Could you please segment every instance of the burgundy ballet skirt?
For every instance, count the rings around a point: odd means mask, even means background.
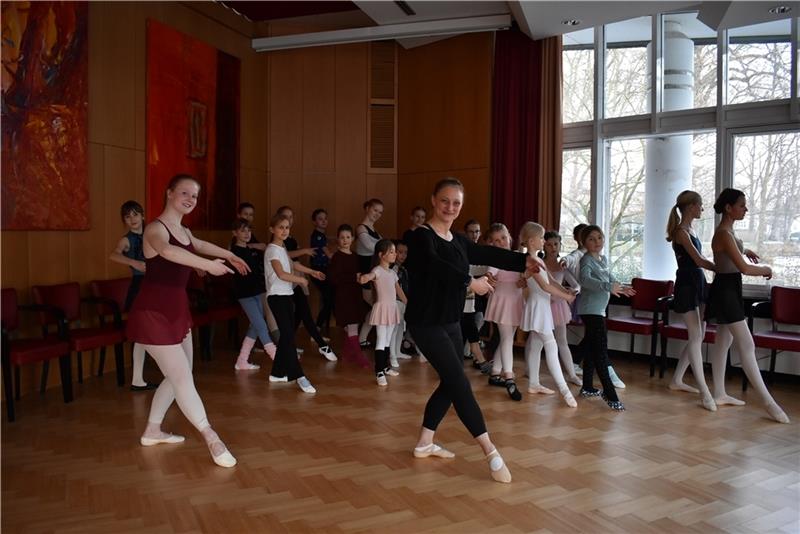
[[[146,269],[139,293],[129,312],[126,328],[126,336],[130,341],[150,345],[173,345],[180,344],[192,327],[192,321],[186,288],[193,268],[169,261],[159,255],[145,260]],[[176,240],[170,232],[169,244],[194,253],[192,244],[185,245]]]

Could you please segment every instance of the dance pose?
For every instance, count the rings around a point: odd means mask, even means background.
[[[568,387],[561,371],[558,354],[558,346],[553,334],[554,322],[551,307],[551,297],[557,297],[568,303],[574,301],[574,295],[549,279],[546,266],[537,254],[542,249],[544,242],[544,227],[533,222],[526,222],[520,230],[520,243],[526,247],[530,257],[540,265],[540,271],[527,277],[528,295],[524,308],[521,323],[521,329],[529,332],[525,353],[529,376],[529,394],[554,394],[552,390],[541,385],[539,381],[539,373],[542,347],[544,348],[548,369],[555,382],[559,392],[569,407],[577,407],[577,403]]]
[[[375,260],[377,264],[370,273],[362,274],[359,278],[359,283],[363,284],[374,281],[377,297],[370,313],[370,324],[376,326],[377,334],[375,349],[375,365],[376,381],[379,386],[384,386],[388,384],[386,376],[398,376],[399,372],[390,367],[388,353],[393,336],[394,330],[400,322],[400,315],[396,302],[396,298],[406,303],[406,297],[400,285],[397,275],[390,267],[395,261],[397,253],[394,243],[388,239],[382,239],[375,245]]]
[[[225,259],[242,274],[249,272],[247,264],[231,252],[195,237],[180,221],[195,208],[200,190],[198,182],[192,176],[179,174],[172,178],[167,187],[164,211],[144,231],[143,250],[147,266],[139,295],[135,300],[129,314],[126,332],[127,338],[141,344],[157,363],[165,378],[154,393],[147,425],[139,442],[144,446],[184,442],[184,437],[163,432],[161,427],[165,414],[175,399],[180,410],[205,439],[215,463],[223,467],[233,467],[237,462],[210,425],[201,399],[195,387],[192,375],[193,351],[191,329],[191,316],[186,288],[192,269],[199,269],[216,276],[232,272],[221,259],[210,260],[197,255],[196,253]]]
[[[121,218],[128,231],[120,240],[110,256],[110,260],[127,266],[131,269],[132,276],[124,304],[124,312],[129,311],[135,298],[138,294],[146,269],[146,264],[143,249],[144,214],[142,206],[137,201],[129,200],[122,204],[120,212]],[[134,342],[132,349],[132,372],[131,391],[144,391],[157,388],[158,384],[144,382],[143,373],[145,352],[141,345]]]
[[[505,387],[511,399],[517,401],[521,400],[522,396],[516,384],[513,369],[513,346],[515,333],[521,322],[524,305],[522,289],[526,284],[518,271],[504,270],[491,267],[487,272],[492,275],[496,281],[494,290],[489,299],[485,316],[486,321],[494,322],[499,332],[500,342],[494,356],[493,364],[488,383],[496,386]],[[506,227],[501,223],[494,223],[489,228],[487,234],[487,242],[493,247],[510,250],[511,246],[511,237]]]
[[[625,409],[623,404],[619,400],[613,383],[610,377],[607,347],[607,330],[605,313],[611,294],[633,296],[636,292],[631,288],[620,285],[611,274],[606,257],[601,254],[604,244],[604,234],[597,225],[588,225],[582,232],[582,244],[586,251],[580,262],[580,273],[581,297],[578,304],[578,312],[585,327],[584,339],[582,343],[584,355],[583,384],[580,393],[582,397],[592,397],[601,396],[611,409],[621,411]],[[603,387],[602,392],[593,387],[593,376],[595,369]]]
[[[413,232],[407,264],[410,276],[410,288],[406,318],[415,341],[420,347],[439,376],[440,383],[426,404],[423,423],[414,454],[416,458],[438,457],[451,458],[455,455],[434,442],[435,431],[452,404],[459,418],[481,447],[488,461],[492,478],[500,482],[511,482],[511,474],[488,434],[482,414],[463,369],[463,344],[459,322],[467,287],[481,295],[493,290],[485,277],[474,279],[469,274],[469,264],[488,265],[521,272],[527,269],[539,269],[526,255],[496,248],[477,246],[462,235],[452,233],[450,228],[462,209],[464,193],[463,185],[457,179],[449,178],[437,183],[431,197],[433,214],[428,224]]]
[[[310,264],[313,269],[326,273],[332,254],[328,248],[328,242],[326,232],[328,224],[328,215],[326,210],[320,208],[313,211],[311,218],[315,228],[310,235],[310,247],[315,251],[310,260]],[[316,323],[317,328],[321,330],[329,328],[330,317],[333,309],[333,290],[328,280],[323,281],[313,278],[312,282],[320,293],[320,309],[317,316]]]
[[[377,242],[382,238],[374,226],[383,214],[384,206],[381,200],[373,198],[364,202],[363,207],[365,215],[361,223],[356,228],[356,244],[355,249],[359,262],[359,273],[369,273],[372,268],[372,259]],[[364,319],[359,334],[359,341],[362,347],[370,347],[367,338],[372,328],[368,314]],[[365,302],[371,306],[374,301],[374,294],[371,284],[362,284],[362,296]]]
[[[248,329],[242,342],[239,354],[234,366],[235,370],[258,370],[260,366],[249,362],[249,356],[256,343],[256,338],[260,339],[266,353],[274,360],[277,349],[269,334],[263,306],[266,292],[262,253],[259,249],[247,247],[251,237],[251,225],[246,219],[239,218],[234,222],[232,231],[235,242],[231,247],[231,251],[248,265],[250,271],[247,275],[234,277],[233,289],[235,297],[242,307],[249,321]]]
[[[717,407],[705,381],[702,357],[702,347],[706,326],[704,315],[707,293],[706,280],[702,269],[715,270],[715,265],[702,255],[702,244],[692,228],[692,220],[700,218],[703,211],[702,198],[697,192],[687,190],[678,195],[675,206],[670,210],[667,226],[667,241],[671,242],[677,263],[676,279],[673,293],[674,297],[673,310],[680,315],[687,329],[688,341],[680,355],[676,369],[669,386],[671,390],[700,393],[703,407],[710,411],[716,411]],[[691,387],[683,382],[684,375],[690,363],[698,388]]]
[[[715,213],[723,215],[711,241],[716,272],[710,292],[707,319],[715,319],[718,325],[716,338],[712,353],[712,370],[714,386],[714,399],[717,405],[745,405],[743,401],[727,395],[725,388],[725,376],[727,353],[733,342],[741,359],[741,364],[747,378],[761,398],[767,412],[772,419],[781,423],[789,423],[789,418],[772,397],[763,380],[756,360],[754,343],[746,321],[742,293],[742,274],[771,278],[773,272],[769,266],[752,264],[745,261],[743,255],[757,263],[759,259],[755,253],[743,247],[742,241],[736,237],[733,227],[735,222],[743,219],[748,211],[744,192],[729,187],[720,193],[714,205]]]

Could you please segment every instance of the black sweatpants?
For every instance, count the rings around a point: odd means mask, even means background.
[[[618,401],[618,397],[609,375],[608,368],[610,364],[607,347],[607,330],[605,317],[598,315],[581,315],[585,330],[584,338],[581,344],[583,348],[583,388],[593,388],[593,375],[596,371],[608,400]]]
[[[269,295],[267,300],[276,322],[280,333],[275,357],[270,374],[276,377],[286,376],[290,381],[305,375],[297,357],[295,338],[295,325],[293,309],[293,296],[285,295]]]
[[[434,391],[426,404],[423,422],[424,428],[435,431],[452,404],[455,408],[457,415],[474,438],[486,432],[485,422],[479,406],[472,391],[470,383],[464,374],[463,363],[463,339],[461,335],[460,324],[456,323],[429,326],[409,325],[410,332],[416,344],[440,377],[440,384]]]
[[[298,327],[301,321],[309,335],[313,338],[320,348],[328,344],[323,339],[312,317],[310,308],[307,297],[300,286],[295,286],[292,298],[294,303],[294,329]]]
[[[317,316],[316,323],[317,327],[321,329],[329,327],[330,319],[332,313],[334,300],[334,291],[331,283],[326,280],[319,280],[315,278],[311,278],[311,280],[314,285],[320,292],[320,308]]]

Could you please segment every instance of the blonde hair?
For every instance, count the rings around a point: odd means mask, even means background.
[[[697,192],[689,190],[685,190],[677,196],[675,205],[670,209],[666,231],[667,234],[666,239],[669,243],[675,240],[676,234],[684,215],[684,213],[688,207],[694,204],[698,204],[702,202],[702,198]]]
[[[534,236],[544,236],[545,230],[543,226],[535,222],[529,221],[524,223],[520,230],[520,246],[527,246],[527,242]]]

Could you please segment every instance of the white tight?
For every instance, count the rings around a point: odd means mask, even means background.
[[[765,405],[775,404],[775,401],[767,389],[762,377],[756,360],[754,343],[746,322],[742,320],[735,323],[718,325],[715,343],[712,352],[712,366],[714,393],[714,398],[719,399],[727,396],[725,389],[725,377],[727,354],[730,347],[733,342],[741,360],[741,365],[749,382],[761,397]]]
[[[567,333],[567,326],[565,324],[555,326],[554,335],[558,350],[558,354],[565,371],[570,378],[575,375],[573,364],[572,354],[568,344]]]
[[[394,331],[397,325],[393,324],[394,325],[376,325],[376,343],[375,350],[381,350],[385,349],[389,347],[392,341]]]
[[[202,431],[210,427],[202,401],[194,385],[192,373],[193,350],[191,330],[181,343],[176,345],[142,345],[143,349],[151,355],[158,365],[165,378],[158,387],[154,395],[148,420],[149,424],[160,425],[163,421],[166,413],[175,399],[181,411],[195,428]]]
[[[676,370],[672,380],[673,384],[679,384],[683,383],[684,375],[690,364],[701,395],[706,396],[710,395],[704,376],[702,356],[702,345],[705,333],[706,325],[701,318],[702,309],[696,308],[688,312],[681,315],[687,328],[688,338],[687,343],[680,355]],[[724,360],[723,362],[723,391],[724,389]],[[727,348],[724,353],[727,355]]]
[[[500,341],[495,353],[494,361],[492,369],[492,375],[498,375],[502,372],[509,377],[513,377],[513,346],[514,338],[517,327],[513,325],[496,324],[500,335]]]
[[[131,385],[142,386],[146,384],[143,378],[143,371],[145,356],[145,350],[141,344],[135,343],[134,342],[132,350],[132,378]]]
[[[530,388],[540,386],[539,379],[539,375],[541,355],[542,348],[544,347],[547,366],[550,373],[559,389],[563,389],[566,385],[559,361],[559,352],[557,343],[552,332],[542,333],[531,331],[528,336],[525,353],[528,368]]]
[[[406,328],[405,325],[404,317],[406,305],[400,301],[396,301],[400,317],[400,322],[394,330],[390,345],[390,356],[395,359],[401,354],[401,346],[405,333]]]

